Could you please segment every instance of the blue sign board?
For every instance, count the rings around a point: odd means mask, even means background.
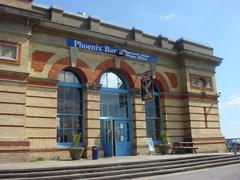
[[[123,56],[129,58],[145,61],[157,62],[158,58],[157,56],[148,55],[136,52],[131,51],[116,47],[107,45],[100,44],[83,41],[77,40],[70,38],[68,38],[66,42],[67,44],[67,46],[71,46],[91,51],[95,51],[100,52],[112,54]]]

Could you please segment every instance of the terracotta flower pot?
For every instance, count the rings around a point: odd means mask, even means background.
[[[69,150],[71,158],[73,159],[71,160],[79,160],[82,156],[84,149],[85,148],[70,148]]]
[[[163,154],[168,154],[169,148],[170,150],[170,145],[166,144],[165,146],[165,144],[161,144],[159,147],[160,153]]]

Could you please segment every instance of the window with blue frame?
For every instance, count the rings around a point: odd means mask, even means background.
[[[100,113],[101,117],[110,117],[123,118],[127,118],[129,117],[128,108],[128,94],[127,87],[123,80],[113,72],[107,72],[102,75],[102,76],[100,80],[100,83],[102,87],[101,89],[100,102]]]
[[[81,83],[82,83],[81,79],[77,77],[74,73],[68,70],[64,70],[60,72],[59,79],[58,89],[57,110],[57,142],[61,145],[70,145],[72,142],[72,134],[78,132],[80,132],[82,137],[81,140],[82,143],[83,137],[83,101],[82,88]]]
[[[149,100],[145,101],[146,122],[147,136],[148,138],[152,138],[154,143],[155,144],[159,144],[161,140],[160,135],[160,133],[162,129],[162,122],[160,114],[160,94],[158,89],[155,84],[154,87],[154,98],[151,100]]]

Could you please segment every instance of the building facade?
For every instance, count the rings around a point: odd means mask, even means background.
[[[54,7],[47,8],[31,4],[31,0],[1,0],[0,5],[0,144],[0,155],[1,161],[24,161],[39,157],[48,159],[65,158],[69,157],[68,149],[72,141],[72,134],[76,132],[81,133],[81,143],[85,148],[84,157],[91,157],[92,146],[98,145],[102,156],[123,156],[143,154],[148,154],[147,137],[152,137],[156,150],[161,142],[161,130],[166,131],[169,142],[183,141],[185,140],[194,142],[198,147],[200,152],[221,152],[225,150],[224,139],[220,129],[219,114],[215,75],[215,68],[221,63],[222,59],[215,56],[211,47],[183,39],[173,41],[161,35],[157,37],[147,34],[136,28],[128,29],[103,22],[97,18],[71,14]],[[153,99],[144,101],[141,97],[141,74],[150,70],[153,74]]]

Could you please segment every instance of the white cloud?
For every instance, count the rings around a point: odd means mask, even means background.
[[[164,15],[160,15],[159,18],[162,19],[167,20],[174,19],[175,18],[175,14],[173,13],[169,13],[171,14]]]
[[[238,93],[234,95],[229,97],[227,100],[227,101],[220,102],[220,108],[240,108],[240,93]]]
[[[156,13],[142,11],[138,11],[138,15],[145,18],[148,18],[148,20],[155,21],[160,21],[158,20],[165,21],[166,21],[174,19],[176,17],[174,13],[165,14],[164,16],[164,14],[160,15]]]

